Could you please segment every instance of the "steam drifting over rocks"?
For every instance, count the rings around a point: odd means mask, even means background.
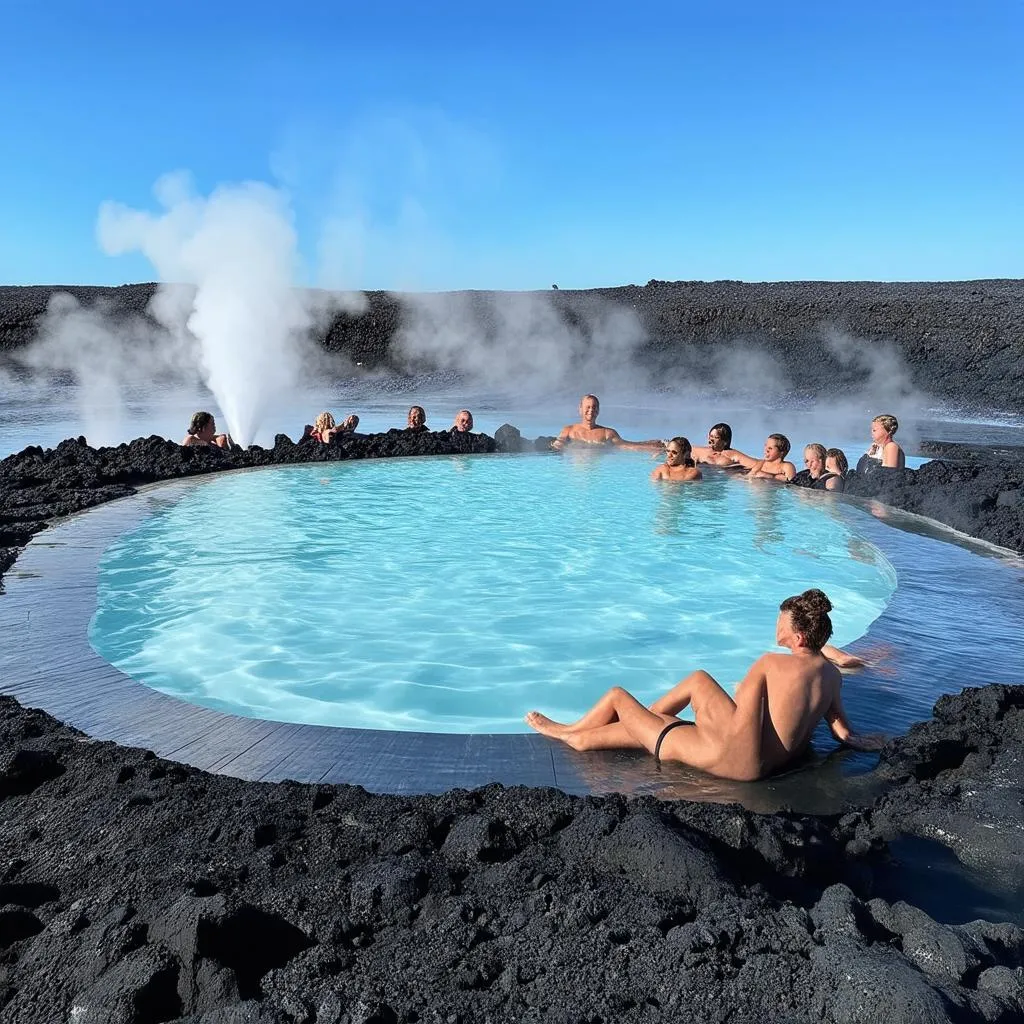
[[[405,369],[438,365],[486,374],[496,353],[496,372],[507,373],[512,359],[517,373],[539,372],[538,360],[549,370],[576,371],[588,365],[596,373],[610,360],[609,374],[630,365],[636,373],[674,375],[699,384],[765,386],[773,380],[790,382],[814,396],[868,386],[879,402],[892,407],[907,390],[925,392],[966,404],[1024,410],[1024,280],[937,283],[803,282],[772,283],[651,281],[645,286],[537,293],[452,293],[435,297],[368,292],[363,305],[342,294],[333,308],[328,293],[314,295],[309,307],[319,310],[313,334],[325,350],[370,368]],[[54,292],[67,292],[88,309],[103,303],[107,318],[119,325],[155,322],[149,305],[158,286],[150,284],[117,288],[55,287],[0,288],[0,347],[14,356],[35,338],[41,319]],[[732,365],[721,365],[722,346],[734,353]]]

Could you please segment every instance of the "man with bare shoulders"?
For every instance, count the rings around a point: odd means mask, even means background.
[[[580,750],[637,748],[649,750],[659,760],[679,761],[719,777],[741,781],[759,780],[787,766],[804,752],[819,721],[825,719],[837,741],[861,750],[878,750],[886,738],[854,734],[841,703],[841,673],[821,652],[832,632],[829,600],[823,592],[813,589],[782,601],[776,627],[776,644],[790,649],[790,654],[764,653],[750,669],[732,697],[703,669],[691,674],[647,708],[621,687],[611,689],[577,722],[564,726],[535,711],[525,717],[535,730]],[[676,717],[686,707],[692,707],[695,723],[683,722]]]
[[[792,479],[796,474],[796,466],[786,459],[791,447],[789,440],[785,435],[774,433],[769,435],[765,443],[763,459],[759,459],[731,449],[727,453],[735,463],[749,470],[747,477],[754,479],[770,479],[785,483]]]
[[[615,429],[598,424],[597,419],[600,407],[598,398],[592,394],[586,394],[581,400],[579,408],[580,422],[564,426],[558,437],[552,442],[551,447],[558,450],[571,443],[614,446],[646,450],[659,450],[664,447],[663,442],[659,440],[632,442],[624,440]]]

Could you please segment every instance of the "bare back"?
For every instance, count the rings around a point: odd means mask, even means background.
[[[805,750],[818,723],[826,718],[831,726],[834,714],[842,715],[840,698],[842,675],[820,652],[807,651],[797,654],[764,654],[752,667],[737,689],[735,697],[735,711],[726,722],[702,722],[698,712],[696,727],[707,726],[712,735],[703,737],[717,753],[708,769],[715,774],[738,779],[761,778],[778,770]]]

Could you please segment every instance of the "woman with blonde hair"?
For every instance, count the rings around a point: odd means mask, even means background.
[[[311,431],[308,436],[312,439],[324,443],[329,443],[332,438],[337,431],[336,424],[333,415],[326,411],[321,413],[316,417]]]
[[[811,443],[804,447],[804,457],[805,469],[797,473],[789,483],[795,485],[814,489],[837,490],[843,490],[842,481],[837,479],[835,474],[828,470],[827,463],[827,451],[821,443]]]
[[[871,421],[871,432],[872,444],[858,462],[857,469],[858,473],[869,472],[878,468],[905,468],[905,454],[900,445],[892,439],[899,427],[898,419],[893,414],[880,414]]]

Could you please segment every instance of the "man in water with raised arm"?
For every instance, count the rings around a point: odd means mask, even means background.
[[[790,649],[790,654],[765,653],[754,663],[732,697],[708,673],[698,669],[647,708],[620,686],[609,690],[588,713],[571,725],[560,724],[533,710],[525,719],[537,731],[580,750],[646,748],[658,760],[678,761],[716,776],[739,781],[759,780],[785,767],[806,751],[817,723],[824,719],[839,742],[860,750],[879,750],[886,738],[854,734],[842,706],[840,671],[821,653],[832,633],[829,600],[821,590],[813,589],[782,601],[776,627],[776,644]],[[695,723],[683,722],[676,717],[687,706],[693,707]]]
[[[559,435],[551,444],[552,449],[560,449],[571,443],[614,446],[645,450],[661,450],[665,445],[659,440],[632,442],[624,440],[614,428],[606,427],[597,423],[600,406],[599,400],[594,394],[586,394],[581,400],[579,408],[580,422],[564,426]]]

